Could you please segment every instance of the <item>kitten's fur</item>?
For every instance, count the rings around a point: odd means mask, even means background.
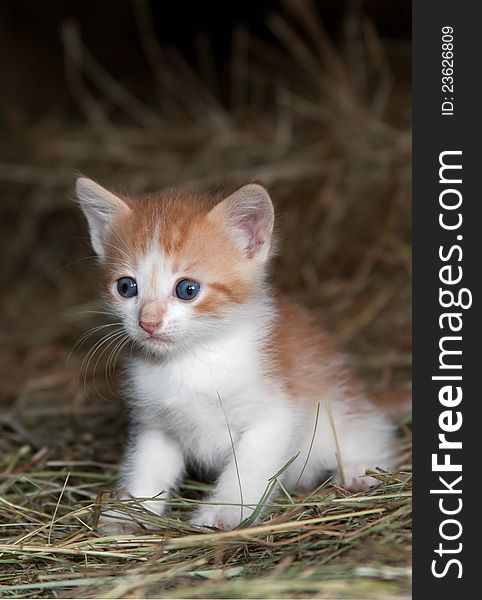
[[[366,469],[389,468],[395,464],[394,429],[386,416],[363,393],[327,337],[304,310],[274,292],[266,277],[272,249],[273,205],[263,186],[249,183],[225,199],[173,191],[141,198],[118,197],[87,178],[77,179],[77,196],[89,223],[91,239],[103,270],[104,293],[111,308],[122,319],[126,332],[145,352],[129,362],[127,395],[132,407],[132,430],[119,486],[134,497],[165,499],[175,488],[189,462],[214,470],[219,475],[211,499],[195,515],[192,523],[226,529],[234,527],[254,511],[272,477],[296,456],[280,478],[286,488],[313,489],[331,471],[337,483],[351,490],[363,490],[377,481],[364,476]],[[185,277],[201,283],[200,293],[191,301],[181,300],[173,293],[177,282]],[[138,296],[123,299],[116,290],[117,279],[127,276],[137,280]],[[146,507],[159,514],[165,509],[163,500],[145,501]],[[150,323],[151,335],[141,328],[140,321]]]

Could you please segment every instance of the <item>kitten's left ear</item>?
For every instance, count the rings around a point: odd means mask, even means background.
[[[112,224],[117,217],[123,214],[126,214],[131,211],[127,204],[120,198],[93,181],[87,178],[79,177],[76,182],[76,194],[82,209],[88,221],[92,246],[94,250],[101,259],[105,256],[106,237]]]
[[[208,215],[212,218],[221,221],[232,235],[245,256],[250,259],[258,257],[264,260],[269,257],[270,244],[274,222],[274,208],[270,197],[267,191],[262,185],[252,183],[244,186],[226,198],[212,209]]]

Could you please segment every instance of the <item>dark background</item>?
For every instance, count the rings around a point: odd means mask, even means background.
[[[70,18],[79,23],[85,44],[107,70],[124,83],[141,89],[143,94],[152,92],[152,78],[143,53],[133,5],[129,0],[105,0],[97,2],[90,0],[48,0],[41,2],[20,0],[2,2],[0,6],[0,68],[3,82],[0,103],[2,114],[7,119],[35,119],[46,113],[60,111],[71,117],[76,116],[76,105],[65,85],[63,53],[60,34],[61,24]],[[233,28],[242,24],[253,34],[271,45],[279,46],[279,41],[265,21],[269,13],[282,7],[283,3],[275,0],[216,2],[166,2],[151,0],[152,16],[159,41],[165,46],[174,45],[192,62],[196,62],[198,51],[196,42],[204,34],[210,38],[217,67],[222,70],[229,61]],[[411,3],[407,0],[347,0],[321,0],[316,3],[327,30],[335,41],[339,36],[347,13],[354,12],[370,18],[384,37],[393,40],[411,40]]]

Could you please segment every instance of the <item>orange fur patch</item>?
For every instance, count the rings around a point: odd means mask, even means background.
[[[341,384],[350,390],[350,394],[353,398],[362,397],[360,386],[357,380],[349,374],[341,355],[334,346],[330,338],[305,308],[279,295],[276,299],[276,308],[278,316],[268,351],[274,375],[285,380],[287,386],[294,398],[303,398],[313,403],[322,402],[330,390]],[[312,365],[318,365],[315,370]]]
[[[210,290],[195,307],[196,312],[217,314],[224,302],[242,303],[254,292],[253,285],[253,271],[254,265],[243,257],[238,247],[222,225],[207,217],[208,213],[222,198],[214,196],[189,194],[176,190],[172,190],[163,194],[155,194],[138,198],[121,198],[131,209],[127,215],[123,215],[114,222],[111,233],[107,241],[108,255],[105,264],[104,284],[109,288],[115,280],[124,275],[133,275],[126,271],[126,263],[136,264],[139,259],[147,254],[153,242],[159,245],[163,252],[172,259],[175,270],[183,272],[184,276],[199,280]]]

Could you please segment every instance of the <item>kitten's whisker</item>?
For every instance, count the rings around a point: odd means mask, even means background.
[[[63,272],[73,266],[82,262],[88,261],[89,260],[93,260],[97,261],[99,256],[95,255],[90,255],[73,261],[59,268],[59,269],[54,273],[59,274]],[[104,259],[113,260],[114,260],[114,257],[109,255],[104,255]]]
[[[81,335],[78,342],[77,341],[76,345],[87,337],[88,337],[94,333],[99,330],[117,325],[118,326],[122,326],[122,322],[117,322],[113,323],[109,323],[96,326],[94,326]]]
[[[111,362],[111,367],[110,365],[111,372],[110,376],[113,381],[116,369],[117,361],[122,351],[131,340],[127,336],[117,347],[113,355]],[[113,391],[110,386],[110,380],[108,380],[109,390]]]
[[[55,273],[57,275],[63,272],[69,268],[75,265],[88,260],[92,260],[97,259],[97,255],[90,255],[92,256],[87,256],[73,261],[59,268]]]
[[[107,311],[93,310],[89,310],[87,311],[81,311],[77,314],[96,314],[112,316],[119,316],[113,311]]]
[[[101,398],[107,401],[108,400],[97,387],[95,376],[99,362],[112,345],[116,343],[119,338],[123,335],[123,332],[120,332],[115,335],[111,336],[109,340],[101,350],[100,347],[96,350],[100,351],[100,352],[96,361],[92,369],[92,386],[95,393]]]
[[[89,333],[103,328],[108,327],[115,325],[122,325],[122,322],[118,321],[120,322],[110,323],[106,323],[98,325],[92,327],[84,333],[81,337],[81,338],[87,335],[89,335]]]
[[[121,332],[112,332],[114,333],[109,333],[96,342],[93,347],[89,350],[83,360],[80,368],[79,377],[83,376],[84,389],[84,393],[87,393],[87,375],[90,364],[95,354],[102,346],[108,342],[110,343],[112,340],[121,334]]]
[[[114,326],[122,326],[122,322],[120,322],[105,324],[93,327],[86,332],[82,334],[72,348],[67,358],[67,365],[71,359],[74,352],[90,337],[95,333],[100,330],[106,328]]]
[[[111,366],[111,361],[118,347],[125,341],[125,337],[121,335],[116,341],[109,350],[104,367],[104,371],[105,379],[109,385],[109,379],[112,375]]]
[[[125,341],[119,349],[118,349],[113,361],[113,366],[112,366],[114,374],[115,374],[116,365],[119,357],[122,351],[127,345],[131,339],[128,337],[127,336]]]
[[[98,389],[95,380],[95,374],[100,361],[107,351],[109,351],[114,344],[114,348],[120,339],[122,339],[126,332],[122,331],[115,335],[110,338],[109,343],[107,343],[98,356],[96,361],[92,370],[92,383],[94,391],[102,398],[107,400],[103,395]],[[106,375],[106,380],[110,391],[113,392],[110,386]]]
[[[105,370],[106,380],[108,385],[111,392],[113,391],[110,385],[110,379],[113,379],[115,372],[115,365],[119,354],[124,346],[126,345],[130,338],[126,335],[123,337],[116,343],[114,347],[111,351],[108,358],[106,363]]]
[[[117,341],[124,335],[125,335],[123,330],[116,332],[108,338],[108,342],[99,354],[93,368],[93,374],[95,374],[95,371],[102,357],[105,353],[112,345],[113,343]],[[97,352],[101,349],[100,345],[96,352]]]
[[[97,347],[99,347],[109,339],[113,334],[114,336],[116,332],[112,333],[108,333],[99,340],[96,341],[92,347],[88,350],[83,359],[79,371],[79,385],[80,383],[80,378],[83,377],[84,381],[84,391],[86,391],[86,379],[85,375],[87,371],[89,362],[91,357],[95,354]]]

